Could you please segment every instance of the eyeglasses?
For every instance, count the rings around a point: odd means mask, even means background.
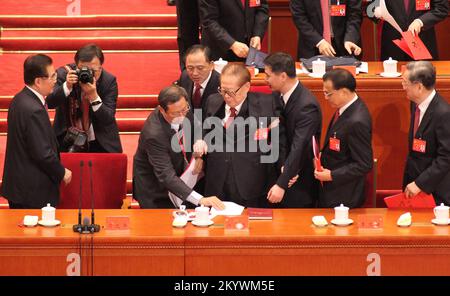
[[[166,113],[173,117],[182,116],[186,115],[190,110],[190,105],[187,105],[187,107],[180,111],[174,112],[168,112]]]
[[[44,79],[48,79],[54,81],[58,80],[57,79],[57,72],[55,72],[50,76],[41,77]]]
[[[188,66],[186,67],[187,71],[192,72],[196,69],[200,72],[205,70],[206,67],[204,66]]]
[[[227,95],[231,97],[235,97],[237,93],[243,86],[242,84],[238,89],[234,91],[223,89],[219,86],[217,89],[219,93],[223,96]]]

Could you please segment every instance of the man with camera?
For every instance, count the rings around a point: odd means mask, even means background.
[[[79,49],[75,55],[75,63],[61,67],[57,71],[57,86],[47,98],[49,108],[56,108],[54,130],[60,145],[60,150],[70,152],[99,152],[122,153],[122,148],[115,116],[118,93],[117,78],[102,68],[104,57],[102,50],[94,44],[89,44]]]

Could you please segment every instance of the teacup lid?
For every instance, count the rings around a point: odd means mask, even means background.
[[[216,64],[227,64],[228,62],[227,61],[222,59],[223,58],[218,58],[220,59],[214,62]]]
[[[323,61],[319,58],[316,60],[312,62],[315,63],[325,63],[325,61]]]
[[[200,206],[195,208],[195,211],[209,211],[209,207],[206,207],[203,205]]]
[[[449,208],[447,205],[446,207],[444,203],[442,203],[438,206],[436,206],[436,208],[441,209],[445,209]]]
[[[54,211],[55,209],[56,208],[52,207],[50,203],[47,203],[47,206],[42,208],[43,211]]]
[[[341,203],[340,206],[335,207],[334,209],[337,210],[348,210],[349,208],[345,206]]]
[[[389,57],[389,59],[384,61],[384,63],[391,63],[389,64],[393,63],[397,63],[397,60],[393,60],[392,57]]]

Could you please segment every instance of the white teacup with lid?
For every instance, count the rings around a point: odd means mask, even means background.
[[[52,207],[50,203],[47,203],[47,206],[46,206],[41,209],[42,211],[42,221],[47,222],[51,222],[55,221],[55,213],[56,209],[53,207]]]
[[[435,217],[435,221],[440,224],[448,224],[449,222],[449,207],[444,205],[444,203],[442,203],[438,206],[437,206],[433,209]]]
[[[326,62],[318,58],[318,59],[312,62],[312,68],[314,77],[315,76],[320,76],[324,74],[325,74],[326,70]]]
[[[228,61],[224,60],[221,58],[218,59],[220,60],[214,61],[214,68],[218,73],[222,73],[223,68],[228,64]]]
[[[335,212],[335,219],[333,219],[337,222],[345,222],[349,220],[348,216],[349,210],[350,209],[342,204],[339,204],[341,205],[334,208]]]
[[[383,61],[383,67],[385,76],[386,75],[393,75],[397,74],[397,67],[398,61],[394,60],[391,57],[387,60]]]

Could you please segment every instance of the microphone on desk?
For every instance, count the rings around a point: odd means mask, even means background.
[[[90,230],[92,233],[101,231],[100,230],[100,225],[96,224],[95,223],[94,203],[94,194],[93,185],[92,162],[93,161],[89,160],[88,164],[90,172],[90,179],[91,199],[91,219]]]
[[[84,162],[85,161],[81,160],[79,165],[80,167],[80,183],[79,204],[78,219],[78,223],[74,225],[73,226],[73,231],[75,232],[82,233],[83,231],[83,225],[81,224],[82,216],[82,210],[81,212],[82,204],[82,179]]]

